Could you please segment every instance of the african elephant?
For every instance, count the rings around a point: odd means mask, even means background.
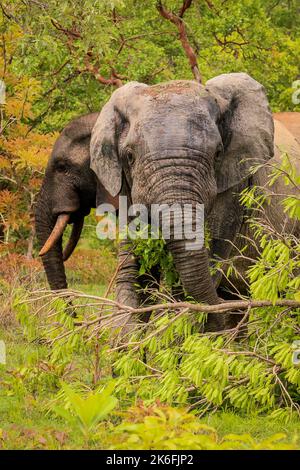
[[[225,238],[233,242],[243,223],[243,210],[239,202],[239,191],[251,184],[250,167],[267,162],[273,155],[273,121],[263,87],[246,73],[232,73],[221,75],[208,81],[205,87],[194,81],[176,81],[150,86],[135,82],[129,83],[115,91],[100,113],[92,133],[91,142],[91,167],[97,175],[98,180],[112,196],[126,195],[130,202],[143,204],[148,207],[152,204],[193,204],[204,204],[205,216],[209,221],[213,237],[212,254],[223,258],[228,255],[228,244],[223,243]],[[185,291],[197,301],[212,304],[220,302],[214,281],[209,270],[209,257],[205,246],[196,251],[186,249],[186,239],[177,240],[171,237],[167,243]],[[133,281],[137,272],[137,262],[132,254],[128,255],[125,250],[121,250],[120,258],[124,261],[118,275],[116,292],[118,301],[136,307],[140,303]],[[208,330],[222,329],[224,325],[220,315],[211,314],[209,318]],[[222,200],[224,210],[215,212],[214,206],[220,206]]]
[[[115,203],[109,195],[99,183],[97,192],[97,179],[90,167],[90,151],[89,151],[91,132],[99,113],[93,113],[75,119],[68,124],[57,139],[48,163],[41,189],[39,193],[35,207],[35,219],[36,233],[41,250],[42,260],[51,289],[63,289],[67,287],[67,283],[64,266],[64,261],[71,255],[80,237],[84,219],[92,207],[96,207],[96,191],[98,195],[98,203],[104,202]],[[68,223],[73,225],[71,237],[63,253],[62,246],[62,235],[65,228]]]
[[[289,159],[295,170],[298,175],[300,174],[300,113],[294,112],[273,113],[274,125],[274,157],[268,161],[268,164],[258,169],[252,177],[252,184],[258,187],[264,188],[264,193],[270,197],[270,203],[265,202],[262,207],[264,212],[252,213],[248,213],[248,215],[259,217],[265,225],[276,230],[277,234],[290,235],[300,239],[300,222],[294,219],[289,218],[282,204],[282,200],[287,196],[292,196],[299,197],[299,189],[292,184],[286,186],[282,178],[278,179],[269,187],[270,175],[274,169],[282,164],[282,155],[288,154]],[[245,239],[254,240],[254,234],[255,230],[246,221],[245,217],[235,244],[231,251],[230,257],[234,258],[235,275],[231,276],[228,280],[223,277],[218,279],[218,283],[219,292],[222,298],[233,299],[237,297],[237,294],[247,295],[249,294],[247,285],[244,281],[247,271],[251,264],[251,260],[255,260],[259,255],[254,244],[245,242]],[[233,326],[238,319],[238,315],[232,316]],[[227,261],[225,257],[222,268],[226,271]],[[214,210],[222,210],[222,200],[219,207],[214,206]],[[239,256],[241,248],[243,251],[243,257]]]
[[[272,167],[281,165],[281,156],[287,153],[291,163],[295,169],[297,174],[300,175],[300,112],[282,112],[273,114],[275,138],[274,139],[274,156],[269,163]],[[272,204],[265,204],[265,210],[266,214],[278,231],[283,231],[293,233],[296,237],[300,237],[300,225],[297,221],[289,219],[283,208],[281,203],[282,199],[285,195],[293,195],[299,198],[299,188],[291,184],[286,186],[280,178],[269,188],[269,192],[279,195],[272,198]],[[262,186],[266,183],[270,171],[267,167],[259,170],[255,175],[253,179],[254,184]]]

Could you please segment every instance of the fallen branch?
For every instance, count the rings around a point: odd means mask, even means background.
[[[33,302],[48,297],[68,297],[93,299],[100,302],[98,303],[115,307],[119,310],[114,315],[127,313],[136,314],[146,313],[153,311],[170,309],[174,310],[189,309],[187,310],[208,313],[218,313],[222,314],[230,311],[247,310],[252,308],[273,307],[283,307],[300,308],[300,301],[288,299],[281,299],[274,303],[268,300],[251,300],[223,301],[218,304],[209,305],[205,304],[185,302],[169,302],[142,307],[135,308],[122,304],[110,299],[93,295],[85,294],[72,290],[46,291],[48,290],[42,291],[37,291],[31,293],[33,294],[39,294],[41,297],[24,300],[19,303]]]

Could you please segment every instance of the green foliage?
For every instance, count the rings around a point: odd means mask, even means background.
[[[298,175],[287,154],[284,154],[280,165],[273,169],[268,182],[268,187],[272,189],[277,180],[281,180],[287,188],[287,195],[280,198],[282,219],[286,213],[290,220],[289,225],[284,234],[277,232],[275,228],[265,216],[264,207],[271,203],[271,197],[269,189],[254,187],[244,190],[241,195],[241,202],[252,212],[248,222],[254,234],[260,254],[259,258],[249,269],[250,286],[252,297],[258,299],[268,299],[275,303],[280,298],[284,297],[297,299],[299,295],[300,278],[297,274],[300,267],[300,256],[299,241],[294,235],[290,228],[293,220],[298,224],[300,220],[300,200],[298,195],[300,187],[300,175]]]
[[[170,311],[154,317],[146,331],[132,337],[127,355],[123,352],[114,364],[115,369],[126,381],[126,391],[129,391],[128,378],[132,379],[132,393],[149,403],[158,398],[162,401],[169,403],[190,404],[202,412],[218,408],[235,410],[245,414],[272,412],[274,417],[281,415],[281,403],[293,410],[299,410],[299,383],[300,371],[292,362],[292,343],[299,338],[299,311],[280,308],[259,308],[251,311],[247,324],[242,327],[246,334],[243,343],[237,345],[234,341],[237,332],[214,337],[202,334],[205,315],[188,313],[180,314]],[[253,187],[244,191],[241,196],[241,201],[251,213],[248,222],[255,235],[255,239],[260,256],[252,264],[247,274],[253,299],[268,299],[275,303],[278,299],[285,298],[298,299],[300,282],[298,274],[300,266],[299,244],[292,231],[283,234],[277,233],[274,227],[265,222],[265,208],[271,196],[262,188]],[[292,191],[299,186],[299,178],[289,160],[288,156],[284,156],[281,165],[273,170],[268,186],[272,187],[281,178],[287,187],[286,197],[281,197],[282,213],[286,211],[291,219],[299,220],[297,214],[300,207],[300,200]],[[136,252],[142,260],[146,251],[146,261],[150,259],[160,260],[157,255],[163,244],[158,245],[159,250],[153,242],[149,242],[146,250],[144,239],[138,241]],[[284,411],[283,416],[288,420],[288,415]],[[289,200],[293,200],[293,204],[287,205]],[[121,379],[120,388],[125,385]]]
[[[72,426],[78,426],[84,435],[87,437],[95,430],[100,421],[104,420],[107,416],[117,406],[117,399],[111,395],[114,386],[113,382],[104,389],[100,391],[90,392],[84,399],[69,386],[65,383],[62,383],[62,389],[70,405],[70,410],[59,406],[53,407],[53,411],[59,416],[66,420]]]
[[[20,75],[25,74],[39,81],[42,91],[35,101],[35,116],[31,119],[43,130],[61,129],[73,116],[92,110],[98,110],[112,92],[111,78],[121,77],[123,81],[135,80],[147,83],[156,83],[172,79],[191,79],[192,74],[175,26],[160,16],[156,6],[156,0],[137,2],[133,0],[107,2],[90,0],[63,1],[58,3],[54,0],[48,1],[46,6],[41,2],[3,1],[2,30],[6,31],[11,24],[19,26],[24,33],[18,40],[18,47],[13,56],[12,67]],[[198,57],[199,65],[204,81],[221,73],[240,71],[248,72],[266,87],[273,110],[299,110],[299,105],[292,103],[292,84],[298,77],[299,38],[297,33],[299,28],[297,0],[278,2],[271,0],[238,1],[234,0],[206,2],[194,0],[184,17],[189,40]],[[164,5],[169,11],[178,12],[183,0],[164,0]]]
[[[249,330],[242,344],[237,344],[233,341],[236,335],[231,332],[222,336],[213,337],[202,333],[206,315],[186,313],[182,315],[171,311],[153,317],[148,328],[134,334],[129,341],[128,351],[117,354],[114,364],[114,369],[120,376],[119,393],[129,393],[150,403],[157,399],[169,403],[190,404],[201,412],[217,408],[230,409],[246,414],[272,412],[274,417],[281,414],[281,404],[299,412],[299,383],[300,371],[292,363],[292,343],[299,338],[299,311],[291,311],[281,308],[261,308],[251,310],[248,325],[242,328]],[[260,211],[268,202],[268,194],[255,187],[243,192],[241,199],[243,203],[252,213],[249,223],[255,234],[260,255],[249,270],[250,289],[254,298],[261,299],[268,299],[275,303],[280,298],[297,298],[299,291],[299,245],[293,235],[277,233],[262,220]],[[149,240],[138,239],[135,244],[135,252],[140,258],[144,270],[149,271],[155,263],[159,263],[165,254],[163,240]],[[281,166],[273,171],[270,180],[271,187],[279,178],[283,178],[286,185],[293,188],[299,184],[298,177],[286,156]],[[292,218],[298,217],[294,206],[288,215]],[[288,196],[283,198],[282,203],[285,209]],[[299,210],[299,199],[295,198]],[[285,420],[289,415],[284,411]]]
[[[153,229],[148,225],[143,228],[142,233],[136,232],[139,236],[130,241],[133,245],[133,251],[140,263],[139,274],[142,275],[146,273],[151,273],[152,268],[158,268],[163,278],[165,285],[170,289],[173,287],[180,285],[179,277],[174,265],[172,254],[168,250],[165,241],[160,234],[153,234]],[[149,237],[143,238],[144,231],[148,232]],[[150,236],[152,234],[156,236]]]
[[[286,437],[284,433],[275,434],[265,439],[258,441],[253,438],[250,434],[228,434],[221,438],[213,427],[207,425],[199,422],[198,418],[184,409],[168,407],[160,407],[156,405],[149,409],[141,407],[136,407],[127,413],[129,416],[134,413],[133,421],[123,422],[115,428],[115,434],[114,439],[117,443],[112,446],[113,449],[136,449],[151,450],[155,449],[164,450],[180,449],[183,450],[210,450],[257,449],[271,450],[280,449],[291,449],[296,448],[295,443],[287,444],[282,442]],[[168,459],[164,462],[168,463]]]

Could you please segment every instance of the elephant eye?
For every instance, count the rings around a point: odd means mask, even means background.
[[[127,159],[129,166],[132,166],[133,165],[135,160],[134,155],[131,149],[127,149],[126,154]]]
[[[222,161],[223,155],[224,155],[224,151],[223,146],[219,146],[219,148],[217,150],[214,161],[215,170],[217,170]]]
[[[61,172],[65,172],[67,169],[67,168],[64,162],[60,161],[56,163],[56,167],[57,171]]]

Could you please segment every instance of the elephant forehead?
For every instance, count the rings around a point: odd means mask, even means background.
[[[203,121],[207,120],[218,115],[219,109],[215,98],[201,85],[196,82],[190,81],[177,81],[175,82],[170,82],[166,84],[158,85],[144,89],[140,98],[140,104],[137,108],[136,113],[143,122],[151,121],[156,118],[162,122],[166,120],[172,120],[172,116],[180,120],[182,124],[184,120],[189,120],[193,117]],[[145,102],[142,102],[143,98],[146,98]]]
[[[66,136],[61,136],[57,141],[53,149],[52,156],[52,160],[61,159],[67,160],[79,164],[81,163],[89,156],[88,147],[89,146],[83,145],[83,140],[75,140],[71,139]],[[89,136],[85,138],[87,141],[90,137]]]
[[[183,137],[190,139],[197,134],[210,132],[213,136],[216,128],[216,121],[213,116],[218,112],[212,113],[210,107],[206,100],[202,100],[198,97],[186,97],[183,99],[174,96],[166,103],[161,102],[154,105],[150,103],[139,114],[135,127],[140,129],[144,136],[151,139],[155,134],[167,135],[172,139]],[[176,130],[176,135],[173,134]]]
[[[201,85],[195,81],[189,80],[176,80],[172,81],[159,84],[153,85],[142,90],[142,95],[150,97],[157,100],[162,100],[172,95],[184,95],[191,94],[198,95],[205,92],[205,87]]]

